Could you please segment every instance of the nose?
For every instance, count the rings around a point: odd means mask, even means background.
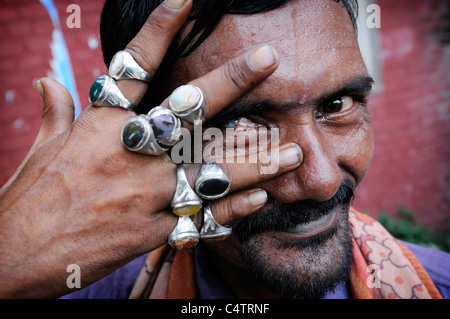
[[[314,143],[308,146],[304,146],[303,150],[305,158],[302,164],[302,168],[294,172],[294,177],[299,187],[299,196],[303,199],[310,199],[318,201],[326,201],[335,195],[342,182],[342,171],[327,147],[320,143],[315,143],[318,141],[314,139]]]
[[[303,155],[303,161],[299,168],[276,179],[268,182],[265,186],[272,196],[282,202],[292,202],[300,200],[306,200],[325,201],[333,197],[338,190],[343,180],[343,171],[339,164],[338,156],[334,149],[340,145],[332,145],[319,130],[302,128],[300,133],[295,135],[299,136],[291,141],[296,143],[301,147]]]

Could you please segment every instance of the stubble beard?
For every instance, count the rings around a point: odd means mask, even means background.
[[[246,268],[258,282],[263,282],[271,290],[278,293],[282,298],[319,298],[332,291],[341,283],[347,282],[350,276],[352,261],[352,250],[351,229],[348,218],[351,199],[353,198],[353,188],[343,184],[335,198],[329,201],[328,206],[321,209],[306,209],[304,214],[286,213],[282,218],[289,220],[273,227],[281,232],[289,223],[298,224],[300,220],[313,220],[321,215],[331,213],[332,206],[337,215],[333,227],[315,236],[306,239],[292,240],[280,240],[275,236],[269,236],[263,222],[248,220],[240,224],[237,230],[237,234],[241,245],[241,259]],[[263,216],[254,217],[263,221]],[[286,205],[280,204],[279,210]],[[314,203],[307,204],[313,208]],[[272,217],[278,215],[271,213]]]

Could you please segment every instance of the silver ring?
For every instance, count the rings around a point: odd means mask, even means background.
[[[183,85],[174,90],[169,99],[169,107],[173,112],[177,116],[193,124],[204,119],[206,112],[206,107],[204,101],[204,97],[201,89],[193,85]]]
[[[127,121],[122,130],[121,137],[123,144],[127,148],[131,151],[145,154],[156,155],[160,155],[168,151],[170,149],[159,144],[156,139],[152,128],[146,116],[144,115],[139,115],[134,117]]]
[[[214,163],[206,163],[202,165],[202,166],[197,176],[195,184],[195,190],[198,195],[203,199],[212,200],[220,198],[226,195],[230,188],[230,182],[227,176],[223,171],[220,166]]]
[[[169,245],[177,249],[186,249],[190,248],[194,246],[198,243],[199,239],[199,233],[195,225],[189,216],[183,216],[178,218],[177,224],[173,230],[168,237],[168,241]]]
[[[155,155],[160,155],[168,150],[168,147],[174,145],[179,141],[181,134],[181,121],[169,109],[158,106],[152,109],[147,115],[139,115],[132,118],[124,125],[122,132],[122,141],[129,150],[146,154]]]
[[[232,232],[232,228],[227,226],[223,226],[216,222],[212,214],[210,206],[208,202],[203,206],[203,225],[200,232],[200,239],[209,242],[215,242],[223,240],[227,238]]]
[[[183,164],[177,164],[177,184],[175,193],[173,198],[171,202],[171,206],[172,210],[176,215],[181,216],[187,216],[197,214],[200,210],[202,206],[202,201],[193,190],[190,186],[187,180]]]
[[[146,71],[137,63],[129,52],[125,51],[118,51],[114,56],[109,66],[109,75],[116,80],[129,79],[135,79],[149,83],[152,79],[152,75]]]
[[[128,110],[134,110],[135,105],[126,99],[112,78],[106,75],[102,75],[94,81],[90,89],[89,94],[89,100],[92,105],[97,106],[110,106],[121,107]]]
[[[158,106],[150,110],[146,117],[152,128],[156,140],[161,144],[165,146],[172,146],[176,144],[180,139],[181,135],[181,122],[179,118],[173,114],[173,112],[166,108]]]

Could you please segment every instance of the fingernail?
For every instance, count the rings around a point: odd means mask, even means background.
[[[302,160],[301,151],[298,145],[293,143],[282,147],[279,151],[279,165],[284,168],[289,168],[297,166],[299,166]]]
[[[175,9],[179,9],[183,6],[186,1],[187,0],[165,0],[165,5],[170,8]]]
[[[270,45],[266,45],[249,54],[248,59],[248,63],[250,67],[251,68],[257,71],[263,71],[275,64],[276,61],[273,49]]]
[[[251,203],[254,207],[258,207],[264,205],[266,202],[268,197],[266,191],[262,189],[258,189],[260,190],[253,191],[250,193],[249,198]]]
[[[42,98],[44,97],[44,91],[41,83],[40,80],[37,80],[34,84],[35,87],[38,91]]]

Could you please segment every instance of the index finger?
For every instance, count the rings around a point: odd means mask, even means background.
[[[189,16],[190,11],[192,7],[192,0],[165,0],[162,4],[157,7],[151,14],[136,36],[129,42],[125,49],[130,53],[138,64],[146,71],[152,75],[156,72],[174,38]],[[136,80],[121,80],[116,82],[120,90],[129,101],[137,106],[147,91],[148,84],[142,81]]]

